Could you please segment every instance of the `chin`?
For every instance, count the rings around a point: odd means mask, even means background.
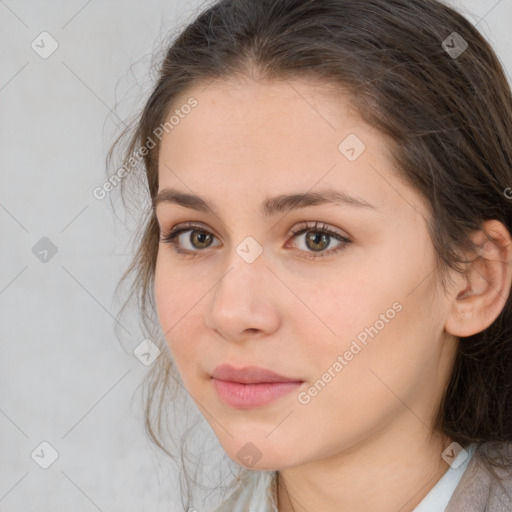
[[[248,431],[247,435],[241,436],[227,428],[234,438],[223,432],[222,437],[219,441],[227,455],[236,463],[248,469],[264,471],[273,471],[280,470],[284,468],[297,465],[300,461],[298,455],[292,446],[285,444],[282,438],[276,435],[274,439],[265,438],[269,431],[263,435],[251,435]],[[274,432],[270,437],[276,433]]]

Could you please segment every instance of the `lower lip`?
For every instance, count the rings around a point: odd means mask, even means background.
[[[216,390],[220,397],[230,406],[239,409],[249,409],[263,406],[285,395],[298,388],[303,382],[284,382],[268,383],[244,384],[228,381],[213,379]]]

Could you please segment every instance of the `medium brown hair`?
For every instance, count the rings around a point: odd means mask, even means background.
[[[387,140],[397,176],[427,201],[430,216],[426,223],[437,257],[436,275],[444,287],[448,268],[463,273],[468,262],[463,256],[475,250],[469,235],[480,228],[485,220],[498,219],[512,232],[512,207],[504,191],[512,185],[512,102],[510,86],[495,52],[481,34],[463,15],[437,0],[220,0],[203,10],[166,48],[156,84],[135,125],[121,134],[111,148],[106,163],[110,163],[114,149],[128,137],[128,142],[122,147],[124,163],[151,138],[157,143],[131,172],[151,203],[158,191],[158,153],[160,140],[153,134],[156,127],[164,124],[170,111],[193,87],[219,79],[227,80],[242,76],[262,80],[312,78],[347,93],[362,120],[378,129]],[[510,295],[499,317],[486,330],[460,340],[453,368],[434,427],[464,446],[471,443],[512,441],[512,304]],[[150,438],[168,454],[162,432],[162,411],[183,387],[156,322],[153,288],[155,264],[159,243],[159,229],[151,204],[140,224],[136,254],[121,280],[134,276],[130,298],[136,295],[145,328],[164,353],[154,364],[148,376],[149,385],[146,397],[146,427]],[[469,45],[461,55],[452,56],[442,44],[456,33]],[[121,182],[121,193],[125,196],[129,176]]]

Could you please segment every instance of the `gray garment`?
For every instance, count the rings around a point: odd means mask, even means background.
[[[483,464],[483,455],[488,454],[494,457],[501,456],[512,458],[512,443],[488,443],[480,444],[453,494],[444,512],[512,512],[512,468],[503,469],[492,466],[493,470],[501,480],[495,478]]]
[[[492,466],[493,470],[501,480],[495,478],[483,463],[483,455],[488,454],[494,457],[504,455],[512,460],[512,443],[487,443],[479,444],[476,450],[461,478],[446,508],[438,512],[512,512],[512,468],[502,469]],[[276,487],[275,482],[276,472],[263,472],[246,470],[242,472],[240,485],[227,500],[220,504],[213,512],[277,512],[276,501]]]

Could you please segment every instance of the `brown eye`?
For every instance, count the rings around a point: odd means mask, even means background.
[[[329,246],[330,236],[324,233],[316,232],[311,232],[311,231],[307,233],[306,240],[306,245],[314,251],[320,251],[325,249]]]
[[[192,225],[187,225],[180,228],[173,228],[170,232],[161,234],[161,242],[173,245],[177,253],[197,253],[210,247],[215,236],[200,226]],[[187,236],[183,236],[187,233],[191,233]]]
[[[306,233],[304,248],[300,248],[300,252],[305,254],[304,258],[316,259],[327,256],[331,256],[346,248],[344,247],[353,242],[350,239],[324,225],[316,223],[312,226],[306,223],[304,223],[292,233],[294,239],[305,233]],[[184,256],[194,257],[199,255],[203,252],[207,254],[206,248],[213,247],[212,243],[216,237],[202,226],[191,224],[171,229],[169,232],[161,234],[160,242],[171,244],[176,252]],[[327,251],[330,246],[333,239],[340,243],[335,248]],[[187,238],[186,233],[189,233]]]
[[[301,252],[306,253],[306,258],[316,259],[321,257],[333,255],[344,249],[346,245],[353,243],[350,239],[324,225],[320,225],[317,223],[310,225],[304,223],[293,231],[294,238],[306,233],[304,248],[301,249]],[[340,245],[329,251],[325,251],[331,244],[332,238],[338,241]],[[308,256],[307,252],[312,253],[319,253]]]
[[[212,235],[211,233],[196,231],[198,230],[190,230],[191,232],[189,239],[190,243],[196,248],[202,249],[207,248],[210,244],[212,240]]]

